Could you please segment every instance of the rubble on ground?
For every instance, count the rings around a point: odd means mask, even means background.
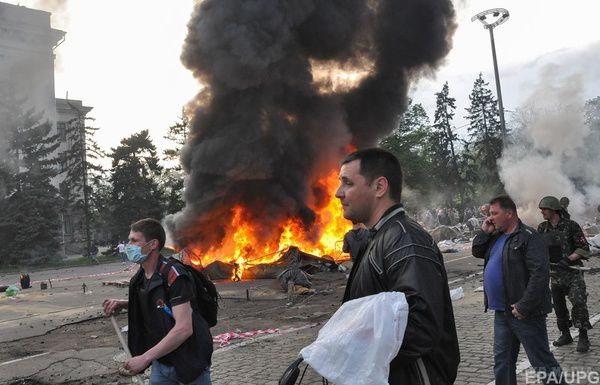
[[[600,232],[599,226],[595,224],[586,223],[582,228],[585,234],[589,237],[598,235]]]
[[[460,235],[460,231],[457,228],[444,225],[441,225],[430,231],[430,233],[433,239],[436,243],[446,240],[451,240],[458,237]]]

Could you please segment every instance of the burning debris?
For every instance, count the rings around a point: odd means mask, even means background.
[[[452,2],[448,0],[353,0],[264,2],[237,0],[198,0],[190,21],[181,59],[202,84],[202,89],[188,107],[192,125],[189,140],[182,152],[182,164],[187,174],[184,211],[166,219],[175,246],[191,250],[191,262],[208,268],[214,260],[233,265],[240,277],[250,262],[254,265],[277,263],[282,250],[295,246],[310,254],[340,259],[341,240],[351,225],[341,217],[341,209],[334,195],[337,184],[338,162],[349,149],[373,145],[379,137],[391,131],[406,105],[406,94],[411,82],[424,73],[431,73],[450,50],[451,38],[456,27]]]
[[[292,246],[287,249],[278,253],[274,258],[270,258],[271,262],[267,263],[262,262],[256,263],[253,261],[260,260],[264,260],[264,257],[245,260],[243,264],[232,262],[225,262],[218,260],[201,267],[204,272],[210,279],[215,280],[230,279],[235,281],[239,281],[243,278],[254,279],[266,279],[277,278],[282,282],[286,282],[281,284],[287,288],[287,281],[293,281],[297,284],[305,287],[310,288],[310,280],[308,275],[316,272],[336,270],[338,265],[332,257],[328,256],[324,256],[320,257],[303,252],[295,246]],[[187,261],[193,261],[195,256],[185,248],[183,258]]]

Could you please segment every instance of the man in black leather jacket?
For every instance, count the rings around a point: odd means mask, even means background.
[[[524,347],[525,351],[534,370],[538,371],[538,377],[548,384],[563,384],[564,380],[561,369],[549,348],[546,324],[546,316],[552,309],[549,286],[549,262],[547,248],[540,234],[520,221],[514,201],[505,194],[490,200],[489,215],[484,221],[479,232],[473,240],[472,251],[475,257],[484,259],[484,294],[485,310],[495,310],[494,327],[494,367],[495,381],[497,385],[516,385],[516,363],[520,345]]]
[[[340,173],[341,184],[336,193],[342,204],[345,218],[355,222],[364,223],[370,230],[370,240],[365,250],[355,261],[347,284],[344,301],[358,298],[386,291],[399,291],[405,293],[409,308],[408,322],[400,351],[390,364],[389,385],[429,384],[434,385],[454,384],[460,357],[453,312],[445,269],[442,256],[431,236],[418,224],[407,217],[400,203],[402,184],[402,174],[398,160],[390,153],[380,149],[366,149],[350,154],[343,162]]]

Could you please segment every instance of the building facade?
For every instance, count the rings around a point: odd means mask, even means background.
[[[74,150],[74,146],[85,142],[85,124],[86,116],[92,108],[83,105],[80,100],[56,99],[54,77],[55,49],[64,41],[66,33],[51,27],[51,13],[22,6],[0,2],[0,91],[13,100],[17,100],[23,109],[31,109],[41,116],[40,121],[49,121],[54,134],[58,134],[59,146],[54,154],[59,160],[57,167],[58,174],[51,182],[60,189],[62,197],[67,196],[73,201],[81,201],[83,192],[81,188],[74,187],[71,191],[65,191],[65,179],[78,177],[68,174],[69,170],[80,169],[85,162],[85,150],[82,156],[66,156]],[[61,211],[62,233],[61,241],[63,254],[81,254],[85,250],[86,238],[84,209],[79,205],[65,202]],[[0,126],[4,119],[0,115]]]

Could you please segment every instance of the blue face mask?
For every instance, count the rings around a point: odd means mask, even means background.
[[[125,245],[125,252],[129,260],[134,263],[140,264],[145,261],[148,255],[149,254],[143,254],[141,250],[142,250],[142,247],[146,246],[146,245],[151,242],[148,242],[142,246],[140,246],[129,244]]]

